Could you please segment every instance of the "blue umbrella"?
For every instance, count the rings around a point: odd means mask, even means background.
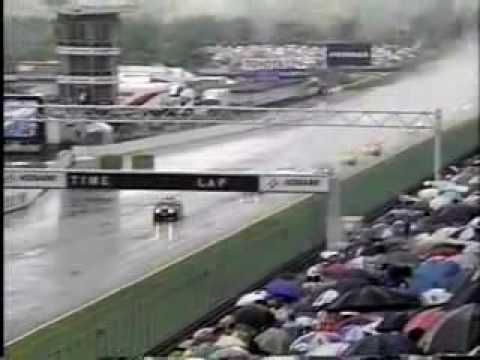
[[[451,261],[435,260],[430,260],[421,264],[414,272],[410,287],[413,292],[417,294],[420,294],[428,290],[435,288],[442,288],[447,290],[451,290],[462,276],[463,272],[460,266],[456,263]]]
[[[302,291],[298,283],[294,280],[290,280],[284,279],[278,278],[280,279],[275,279],[268,283],[264,288],[268,293],[275,297],[277,297],[287,302],[294,302],[298,300],[302,297]]]

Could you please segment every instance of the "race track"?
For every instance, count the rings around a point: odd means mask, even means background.
[[[186,216],[181,222],[170,227],[164,225],[156,233],[151,224],[152,206],[162,194],[155,192],[118,192],[50,191],[30,209],[4,216],[5,254],[5,339],[9,341],[66,312],[74,309],[145,274],[206,243],[217,240],[295,198],[291,195],[272,195],[249,199],[243,194],[182,193]],[[156,151],[156,167],[160,169],[192,169],[241,168],[259,170],[271,170],[281,167],[311,167],[337,160],[342,150],[361,146],[371,140],[382,140],[391,148],[416,135],[396,130],[317,128],[306,127],[264,129]],[[442,108],[448,121],[470,118],[478,113],[478,57],[475,39],[451,52],[449,56],[441,60],[425,65],[415,73],[400,78],[396,83],[362,91],[359,95],[339,94],[317,105],[346,109],[430,110],[438,107]]]

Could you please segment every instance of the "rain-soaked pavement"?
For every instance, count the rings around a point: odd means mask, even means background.
[[[297,197],[292,195],[272,195],[259,197],[250,201],[242,194],[182,193],[186,216],[180,223],[154,230],[151,221],[152,207],[162,193],[149,191],[94,192],[76,191],[49,191],[31,208],[4,216],[5,260],[5,308],[6,340],[9,341],[67,312],[71,311],[172,261],[179,256],[216,240]],[[158,150],[156,154],[156,167],[164,169],[187,169],[244,168],[266,170],[281,167],[309,167],[337,160],[341,150],[358,147],[372,140],[384,141],[391,149],[409,138],[419,136],[402,130],[291,127],[285,128],[265,129]],[[451,122],[470,117],[478,112],[478,58],[475,40],[470,45],[455,49],[445,59],[424,65],[414,74],[400,78],[396,83],[366,90],[359,95],[339,94],[323,102],[319,102],[318,107],[333,106],[344,109],[430,110],[439,107],[444,110],[446,120]]]

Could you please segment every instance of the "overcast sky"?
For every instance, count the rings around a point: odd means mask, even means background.
[[[68,0],[80,3],[96,4],[123,3],[136,3],[138,8],[137,15],[147,15],[169,20],[194,15],[212,15],[223,17],[246,16],[263,21],[269,22],[290,20],[316,24],[353,16],[362,16],[365,21],[386,23],[419,13],[432,6],[440,8],[447,3],[453,4],[454,7],[465,8],[472,12],[478,6],[479,0],[339,0]],[[53,8],[46,5],[47,2],[54,3],[59,3],[65,0],[4,0],[4,10],[5,14],[55,16]]]

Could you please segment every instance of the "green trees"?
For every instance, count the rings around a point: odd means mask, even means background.
[[[54,58],[55,40],[53,30],[53,25],[52,21],[44,18],[34,17],[4,17],[4,71],[6,68],[10,69],[15,62],[23,60],[46,60]]]
[[[191,67],[197,65],[200,59],[198,51],[201,47],[223,43],[247,42],[251,40],[253,29],[249,21],[241,18],[230,20],[221,20],[208,16],[188,18],[169,23],[163,23],[153,19],[129,19],[124,21],[122,28],[123,63],[144,64],[160,62],[172,66]]]
[[[158,63],[189,68],[200,66],[205,60],[198,49],[208,45],[223,44],[235,45],[255,42],[262,39],[273,44],[301,43],[306,44],[319,42],[327,39],[364,40],[366,35],[371,41],[387,41],[399,31],[393,29],[379,29],[365,33],[362,30],[362,20],[351,16],[339,17],[326,26],[320,20],[318,24],[303,24],[294,20],[290,21],[280,20],[268,28],[268,34],[260,34],[261,24],[254,24],[253,18],[241,17],[226,19],[210,16],[198,16],[178,19],[171,22],[160,21],[153,13],[151,17],[145,16],[140,17],[126,16],[122,19],[121,35],[122,43],[122,63],[144,65]],[[19,60],[43,60],[55,58],[54,20],[37,17],[18,17],[6,16],[4,20],[4,64],[8,66]],[[437,24],[434,9],[409,17],[408,38],[418,38],[431,39],[430,44],[443,40],[445,36],[444,25]],[[466,20],[462,18],[452,18],[452,35],[460,34]],[[65,0],[44,0],[48,5],[55,6],[62,4]]]

